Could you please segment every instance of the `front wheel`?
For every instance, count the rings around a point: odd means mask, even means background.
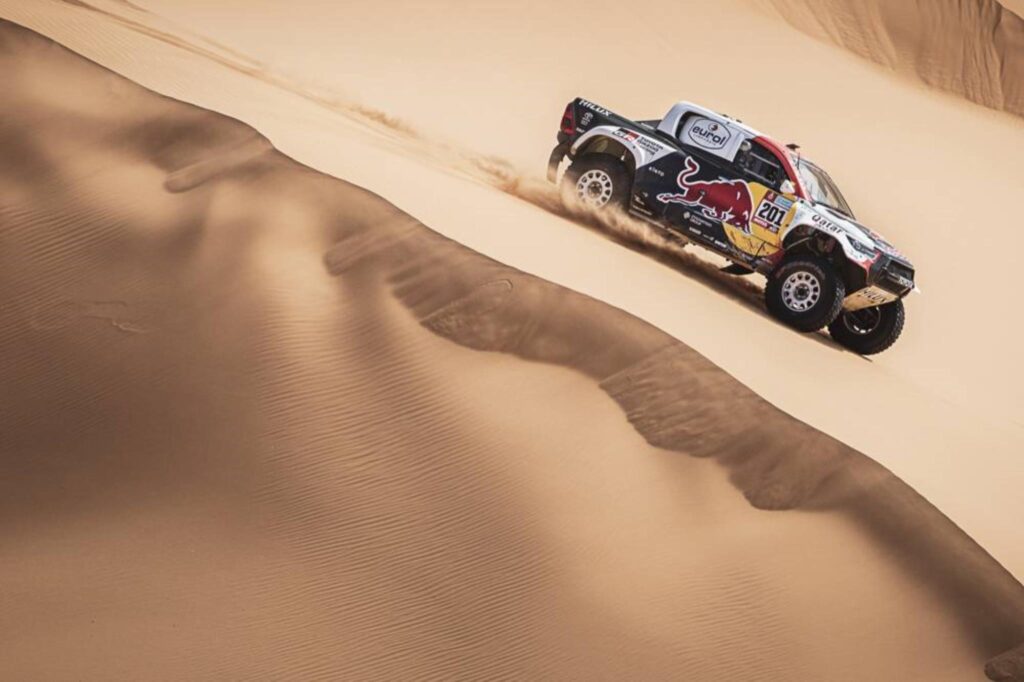
[[[797,255],[786,258],[769,276],[765,289],[766,306],[769,312],[777,319],[801,332],[814,332],[828,325],[839,315],[845,294],[845,287],[832,265],[827,260],[811,255]]]
[[[894,344],[901,334],[905,320],[905,312],[902,300],[897,300],[883,305],[852,311],[843,311],[829,326],[829,331],[833,339],[842,346],[862,355],[870,355],[880,353]]]
[[[602,210],[612,206],[627,209],[630,190],[628,172],[621,162],[613,156],[605,154],[589,154],[576,159],[568,168],[562,181],[563,199],[594,210]]]

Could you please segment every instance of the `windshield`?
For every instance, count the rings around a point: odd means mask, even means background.
[[[804,159],[799,159],[797,167],[802,183],[813,201],[825,205],[854,219],[854,214],[836,185],[825,171]]]

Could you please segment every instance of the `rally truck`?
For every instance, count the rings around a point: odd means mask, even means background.
[[[570,162],[559,180],[564,196],[594,211],[618,209],[649,223],[673,239],[707,248],[731,262],[722,270],[736,276],[759,272],[766,277],[765,303],[770,315],[800,332],[814,332],[827,327],[834,341],[862,355],[876,354],[890,347],[899,337],[905,321],[903,298],[916,288],[912,264],[881,236],[855,220],[854,213],[829,174],[806,158],[795,144],[783,145],[730,117],[688,102],[677,102],[661,120],[633,121],[579,97],[566,106],[548,166],[548,179],[555,183],[566,158]]]

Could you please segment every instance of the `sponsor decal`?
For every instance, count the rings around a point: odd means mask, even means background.
[[[753,210],[753,202],[749,188],[745,182],[738,180],[725,180],[703,181],[691,179],[701,171],[698,162],[689,156],[685,162],[686,168],[677,175],[677,183],[682,192],[658,194],[657,199],[666,204],[677,203],[699,210],[704,217],[734,226],[748,236],[751,232],[750,223]]]
[[[844,299],[843,308],[846,310],[852,311],[884,304],[896,299],[896,295],[873,286],[856,291]]]
[[[585,127],[589,125],[589,124],[593,118],[593,113],[589,111],[585,112],[581,118],[580,125],[581,127]]]
[[[664,145],[642,136],[636,141],[637,146],[652,154],[657,154],[665,149]]]
[[[778,194],[773,192],[775,195],[773,202],[778,206],[782,208],[787,211],[795,204],[794,200],[789,198],[784,195]]]
[[[696,145],[707,149],[718,150],[724,148],[733,135],[727,128],[716,122],[704,117],[693,117],[688,123],[685,136]]]
[[[883,291],[873,287],[868,287],[870,288],[863,289],[859,292],[862,298],[873,303],[883,303],[892,298],[893,295],[888,292]]]
[[[613,136],[623,139],[640,149],[652,155],[662,151],[666,148],[659,143],[646,137],[640,133],[623,128],[619,128],[611,132]]]
[[[612,134],[616,136],[632,142],[640,138],[640,135],[637,133],[623,128],[619,128],[614,130]]]
[[[642,137],[637,142],[638,146],[645,151],[653,155],[664,151],[665,147],[659,143],[653,141],[648,138]]]
[[[811,217],[816,226],[826,231],[836,235],[846,235],[847,231],[840,226],[838,224],[819,214],[815,213]]]
[[[715,223],[702,217],[696,213],[692,213],[686,210],[683,214],[683,218],[689,223],[694,226],[706,229],[710,229],[714,227]]]
[[[819,214],[815,213],[811,215],[811,219],[815,226],[825,231],[843,239],[847,243],[852,245],[854,253],[848,255],[864,267],[866,268],[878,258],[879,254],[850,236],[850,233],[838,224]]]
[[[752,221],[763,228],[773,233],[777,234],[786,216],[793,204],[793,201],[773,191],[769,190],[756,208]]]
[[[876,247],[887,254],[902,257],[900,253],[886,240],[882,236],[868,228],[855,222],[851,221],[853,226],[872,241]],[[825,217],[816,213],[812,215],[812,219],[817,225],[834,234],[849,234],[850,231],[842,228],[843,227]],[[850,239],[852,244],[856,240]]]
[[[580,99],[580,105],[597,113],[606,116],[610,116],[612,112],[586,100]]]
[[[914,286],[913,282],[907,278],[895,273],[891,272],[887,272],[886,275],[891,281],[893,281],[903,288],[906,289],[912,289]]]

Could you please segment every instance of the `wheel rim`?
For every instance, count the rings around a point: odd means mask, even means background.
[[[844,312],[842,317],[844,326],[847,330],[854,334],[861,335],[865,335],[869,334],[877,329],[881,321],[882,316],[881,311],[878,307],[872,307],[859,310]]]
[[[802,270],[793,273],[786,278],[782,286],[781,295],[784,305],[793,312],[805,312],[815,306],[821,298],[822,289],[820,280],[815,274]]]
[[[611,199],[613,191],[613,182],[611,177],[605,170],[593,169],[587,171],[580,176],[576,183],[576,193],[579,200],[586,205],[595,208],[605,207]]]

